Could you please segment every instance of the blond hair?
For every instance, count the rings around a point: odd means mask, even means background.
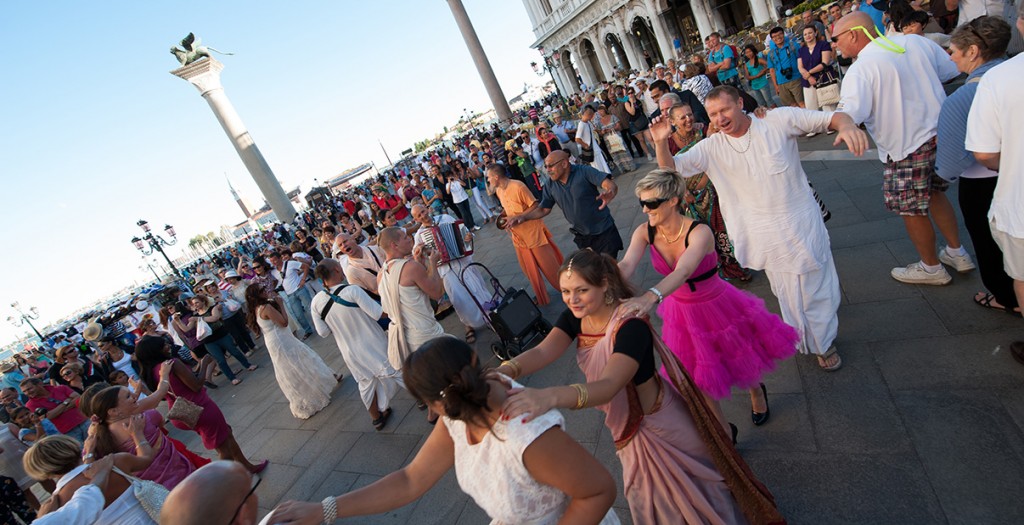
[[[635,190],[635,194],[639,197],[640,193],[644,191],[653,191],[657,194],[659,198],[668,198],[677,197],[681,199],[686,189],[685,181],[679,173],[672,169],[658,168],[651,171],[636,183]]]
[[[23,456],[23,466],[26,473],[36,480],[43,481],[59,475],[65,474],[81,464],[82,445],[74,438],[65,435],[45,436],[27,450]]]

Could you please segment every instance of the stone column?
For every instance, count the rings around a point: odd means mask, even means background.
[[[511,118],[512,112],[498,82],[461,0],[447,0],[454,17],[484,84],[499,120],[508,122]]]
[[[644,4],[654,30],[655,36],[664,60],[675,57],[674,49],[672,45],[672,41],[668,36],[668,34],[663,25],[663,23],[656,9],[656,5],[654,0],[644,0]]]
[[[603,77],[607,80],[612,81],[615,77],[614,73],[615,69],[614,61],[609,55],[610,51],[604,41],[600,36],[600,28],[594,28],[591,32],[591,41],[594,45],[598,60],[603,72]]]
[[[211,56],[170,72],[176,76],[188,81],[198,89],[202,97],[207,101],[228,137],[231,141],[244,164],[280,221],[289,222],[293,220],[296,214],[294,207],[253,140],[239,116],[228,99],[220,82],[220,73],[225,66]]]
[[[613,13],[611,17],[619,33],[620,40],[626,53],[632,69],[641,70],[647,66],[643,61],[642,54],[636,50],[632,37],[626,29],[622,16],[625,16],[625,10]]]
[[[691,1],[690,5],[693,13],[696,24],[702,40],[707,37],[710,33],[714,31],[711,19],[708,12],[709,7],[706,2],[706,0],[698,0],[694,1]]]
[[[769,22],[772,18],[765,0],[749,0],[749,4],[751,9],[751,14],[755,25],[760,25]]]

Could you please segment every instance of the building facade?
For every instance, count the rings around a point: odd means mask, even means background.
[[[702,50],[704,37],[716,31],[726,36],[778,18],[777,11],[779,0],[523,0],[537,39],[532,46],[541,51],[556,83],[564,93],[580,92],[580,85],[590,86],[614,78],[616,70],[646,69],[657,63]]]

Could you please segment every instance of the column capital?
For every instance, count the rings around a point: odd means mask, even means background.
[[[201,95],[205,96],[208,92],[219,89],[223,89],[220,80],[220,72],[224,69],[224,65],[220,62],[212,57],[208,57],[171,71],[170,73],[189,82],[198,89]]]

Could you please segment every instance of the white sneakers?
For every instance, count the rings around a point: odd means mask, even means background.
[[[922,262],[918,261],[907,266],[891,269],[891,277],[898,281],[911,284],[940,285],[945,285],[951,282],[952,278],[943,266],[939,271],[932,273],[924,269]]]
[[[895,268],[891,271],[891,276],[898,281],[911,284],[942,285],[950,283],[952,278],[944,266],[938,271],[933,273],[926,270],[922,262],[918,261],[905,267]],[[977,268],[969,254],[960,255],[950,254],[947,247],[943,247],[938,254],[940,262],[953,268],[958,272],[964,273]]]
[[[940,262],[955,269],[958,273],[965,273],[976,268],[976,266],[969,255],[965,253],[964,255],[957,255],[949,254],[948,246],[940,250],[938,256]]]

